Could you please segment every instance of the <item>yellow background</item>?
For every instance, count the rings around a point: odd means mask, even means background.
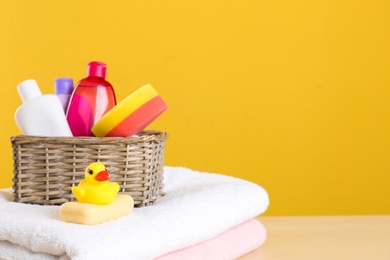
[[[266,215],[390,214],[390,2],[386,0],[356,1],[323,0],[272,1],[254,0],[232,1],[177,0],[103,1],[0,1],[0,73],[1,121],[0,152],[1,158],[0,187],[6,187],[12,184],[12,157],[9,136],[20,134],[12,117],[21,102],[15,85],[28,78],[36,79],[44,94],[53,92],[53,80],[58,77],[72,77],[77,81],[85,76],[87,63],[93,60],[103,61],[108,65],[107,78],[114,86],[119,101],[144,84],[151,83],[169,105],[169,109],[148,128],[167,131],[171,134],[166,147],[166,164],[236,176],[262,185],[270,193],[271,205]]]

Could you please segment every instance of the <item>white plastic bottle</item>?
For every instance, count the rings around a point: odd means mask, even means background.
[[[68,124],[66,118],[62,105],[58,97],[53,94],[42,95],[42,94],[36,81],[32,79],[21,82],[17,87],[18,91],[23,103],[17,110],[14,117],[17,124],[23,135],[56,136],[72,136],[72,133]]]

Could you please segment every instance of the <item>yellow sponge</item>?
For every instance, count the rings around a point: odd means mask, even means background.
[[[104,115],[91,129],[95,136],[100,137],[116,137],[114,136],[123,137],[127,137],[139,133],[162,113],[167,109],[167,105],[162,99],[154,88],[149,83],[137,90],[122,101]]]

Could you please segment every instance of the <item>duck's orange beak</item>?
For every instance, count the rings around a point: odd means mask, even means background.
[[[107,181],[109,178],[109,173],[106,171],[102,171],[100,172],[95,176],[95,180],[100,181]]]

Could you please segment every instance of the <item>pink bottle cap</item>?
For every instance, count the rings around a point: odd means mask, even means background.
[[[91,76],[99,77],[105,79],[106,71],[106,65],[105,63],[93,61],[88,64],[88,68],[87,75],[88,77]]]

